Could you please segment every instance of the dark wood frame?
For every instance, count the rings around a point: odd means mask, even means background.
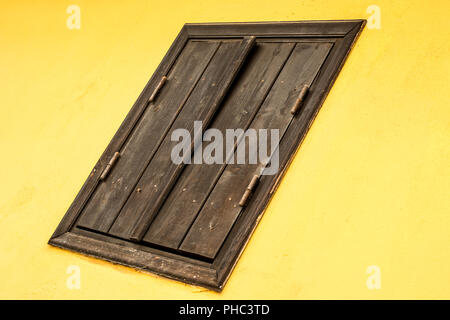
[[[50,239],[49,244],[131,267],[145,270],[174,279],[201,286],[217,291],[221,291],[239,257],[249,240],[283,175],[295,154],[329,91],[353,45],[364,26],[366,20],[344,20],[338,21],[265,22],[257,23],[225,23],[185,24],[181,31],[102,155]],[[301,41],[326,41],[334,44],[312,87],[301,112],[293,120],[280,144],[280,172],[274,176],[263,176],[250,204],[236,222],[214,261],[210,263],[145,246],[89,231],[72,228],[74,223],[98,184],[101,173],[116,150],[120,150],[147,106],[146,102],[154,90],[162,76],[166,74],[189,39],[222,38],[241,38],[247,36],[256,36],[258,41],[268,41],[272,38],[290,38],[295,38]]]

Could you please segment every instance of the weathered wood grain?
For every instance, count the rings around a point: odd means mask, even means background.
[[[293,120],[280,144],[280,163],[281,169],[277,176],[263,176],[256,191],[251,206],[247,207],[245,214],[240,215],[215,258],[213,265],[218,273],[218,278],[219,286],[223,287],[227,281],[231,272],[263,215],[273,194],[274,185],[279,184],[283,175],[286,171],[295,155],[315,117],[319,111],[352,48],[356,41],[364,26],[365,22],[361,20],[354,23],[353,28],[341,39],[336,39],[335,43],[320,71],[307,100],[301,111]]]
[[[159,66],[136,101],[129,113],[104,152],[49,241],[49,244],[94,256],[110,261],[153,272],[171,278],[221,291],[232,270],[262,215],[276,186],[280,183],[282,177],[324,100],[364,25],[364,20],[346,20],[344,21],[317,21],[209,24],[189,24],[185,25]],[[109,235],[102,230],[96,231],[90,228],[82,229],[75,223],[82,217],[93,196],[101,186],[110,180],[118,166],[114,167],[103,183],[99,179],[101,174],[115,153],[124,149],[138,129],[144,117],[155,105],[146,103],[157,86],[162,76],[171,74],[184,49],[194,43],[207,43],[215,42],[217,51],[219,43],[232,42],[247,36],[257,36],[258,43],[329,43],[334,45],[327,58],[310,87],[311,89],[295,116],[291,118],[280,144],[280,172],[275,176],[262,176],[246,207],[238,213],[232,211],[222,222],[223,226],[214,225],[214,220],[203,217],[207,210],[208,200],[215,195],[228,168],[220,176],[216,186],[209,195],[194,223],[204,223],[206,226],[216,228],[225,235],[222,240],[220,236],[212,237],[211,249],[196,248],[189,250],[170,248],[154,242],[134,242]],[[164,209],[166,196],[172,196],[171,189],[175,190],[185,174],[191,170],[189,166],[184,170],[179,170],[180,181],[177,174],[172,175],[162,196],[158,198]],[[161,145],[171,126],[166,126],[161,137],[154,137],[157,146]],[[144,224],[136,223],[145,231],[152,220],[145,214]],[[234,180],[240,171],[246,176],[246,170],[237,170],[230,175],[233,181],[233,189],[237,189]],[[163,96],[165,85],[154,101],[156,105]],[[181,109],[179,108],[168,122],[173,123]],[[248,182],[249,174],[240,185],[244,190]],[[156,147],[150,153],[150,161],[160,147]],[[212,249],[215,244],[220,247],[215,255]],[[98,222],[93,218],[91,224],[102,223],[103,217]],[[226,224],[231,225],[226,233]],[[226,201],[218,196],[218,201]],[[218,207],[221,213],[225,208]],[[158,211],[154,206],[153,214]],[[242,192],[233,191],[236,195]],[[188,232],[185,241],[190,237]],[[245,64],[242,71],[249,65]],[[117,164],[122,162],[120,158]]]
[[[100,231],[107,232],[135,185],[146,165],[158,148],[158,142],[160,138],[165,136],[167,129],[176,117],[179,109],[183,107],[183,101],[197,83],[206,67],[220,44],[216,42],[188,42],[168,76],[167,84],[162,89],[157,99],[149,105],[132,133],[120,151],[121,157],[108,177],[97,188],[81,214],[78,225]]]
[[[288,43],[267,43],[257,45],[249,58],[245,68],[241,73],[230,91],[219,112],[210,127],[219,130],[225,137],[225,130],[238,128],[247,129],[267,95],[286,60],[295,45]],[[168,247],[177,249],[207,197],[226,165],[220,164],[188,165],[182,174],[144,237],[144,241]],[[226,153],[225,147],[223,153],[224,157]]]
[[[238,203],[248,184],[254,175],[258,174],[261,166],[257,164],[230,164],[224,171],[217,184],[199,214],[180,247],[181,250],[213,259],[242,209]],[[325,43],[316,44],[310,43],[298,43],[275,83],[265,102],[254,119],[250,127],[254,129],[278,129],[281,138],[291,121],[292,117],[290,110],[304,84],[310,86],[324,61],[331,48],[331,44]],[[243,139],[241,143],[247,142]]]
[[[189,39],[187,32],[184,26],[179,33],[155,71],[149,80],[122,123],[91,172],[61,221],[52,236],[53,238],[63,234],[73,227],[80,214],[96,189],[98,185],[100,176],[107,164],[109,160],[117,150],[120,150],[148,106],[148,99],[151,93],[156,87],[162,76],[167,74],[177,59]]]
[[[151,221],[175,182],[183,166],[174,164],[171,160],[171,152],[174,144],[171,140],[171,135],[174,130],[182,128],[188,130],[193,137],[193,126],[195,120],[201,120],[206,127],[211,120],[219,106],[221,101],[253,44],[249,39],[222,43],[203,74],[199,84],[195,87],[177,118],[171,127],[139,181],[136,188],[140,188],[140,192],[132,192],[119,215],[109,231],[110,234],[124,238],[130,238],[136,233],[137,238],[143,237]]]

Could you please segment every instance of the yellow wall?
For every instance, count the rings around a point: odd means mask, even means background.
[[[450,68],[449,1],[376,0],[364,1],[262,0],[109,1],[64,0],[60,1],[1,1],[0,17],[0,298],[160,298],[207,299],[218,298],[450,298],[450,165],[450,103],[449,98]],[[381,8],[381,30],[365,28],[289,170],[223,292],[219,294],[48,246],[47,241],[114,133],[185,22],[255,21],[368,18],[367,7],[374,4]],[[81,30],[68,30],[66,7],[75,3],[81,7]],[[68,265],[78,265],[81,271],[81,290],[69,290],[66,286]],[[366,268],[375,264],[381,268],[381,290],[368,290]]]

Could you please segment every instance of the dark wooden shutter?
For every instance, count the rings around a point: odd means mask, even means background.
[[[243,210],[239,202],[253,176],[259,174],[262,164],[230,164],[225,167],[223,173],[218,179],[210,194],[204,192],[202,200],[205,204],[198,213],[193,225],[189,229],[180,247],[181,250],[189,252],[210,258],[214,258],[228,233],[239,215]],[[255,129],[278,129],[282,138],[294,115],[289,112],[304,84],[311,85],[331,48],[331,43],[298,43],[294,45],[287,43],[282,43],[283,47],[292,47],[290,54],[281,71],[274,81],[273,86],[258,109],[249,111],[256,113],[249,127]],[[261,43],[257,49],[263,50],[264,47],[274,46],[274,43]],[[239,91],[243,89],[238,86],[235,90]],[[240,141],[245,144],[245,139]]]
[[[189,41],[172,68],[167,75],[167,81],[156,99],[150,103],[141,119],[122,148],[119,152],[120,158],[111,174],[100,184],[82,213],[78,225],[87,228],[106,233],[111,229],[113,234],[128,239],[135,226],[146,225],[146,217],[142,213],[149,203],[157,204],[174,182],[180,167],[173,164],[170,159],[171,147],[170,135],[173,130],[179,128],[188,128],[191,133],[194,120],[202,120],[206,124],[211,120],[226,92],[253,44],[255,39],[245,39],[232,41]],[[139,183],[141,192],[134,192]],[[157,209],[150,209],[152,216]]]
[[[50,241],[51,244],[79,251],[168,276],[220,290],[294,153],[320,106],[362,25],[362,21],[339,21],[341,22],[242,24],[225,24],[187,25],[183,30],[93,171]],[[261,175],[266,163],[249,164],[173,164],[170,156],[174,143],[170,137],[174,129],[185,128],[193,137],[194,121],[203,121],[203,130],[214,128],[225,134],[226,129],[277,129],[279,133],[280,170],[274,175]],[[235,149],[246,142],[246,138],[236,141]]]

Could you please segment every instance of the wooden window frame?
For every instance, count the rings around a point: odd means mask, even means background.
[[[160,275],[221,292],[235,265],[263,214],[284,173],[288,167],[335,80],[357,38],[364,26],[366,20],[342,20],[338,21],[263,22],[259,23],[223,23],[185,24],[170,48],[90,174],[49,241],[49,244],[131,267],[148,271]],[[280,144],[280,169],[277,175],[262,177],[257,190],[253,196],[251,205],[246,208],[246,214],[239,216],[218,254],[212,263],[189,257],[181,256],[174,252],[146,246],[86,230],[78,230],[73,227],[79,215],[100,181],[100,175],[113,155],[124,143],[146,108],[148,99],[157,86],[162,76],[168,72],[189,39],[228,38],[242,38],[247,36],[256,36],[256,41],[271,41],[276,38],[280,41],[284,38],[294,41],[323,41],[332,42],[333,46],[319,72],[318,77],[310,91],[301,112],[293,120]]]

